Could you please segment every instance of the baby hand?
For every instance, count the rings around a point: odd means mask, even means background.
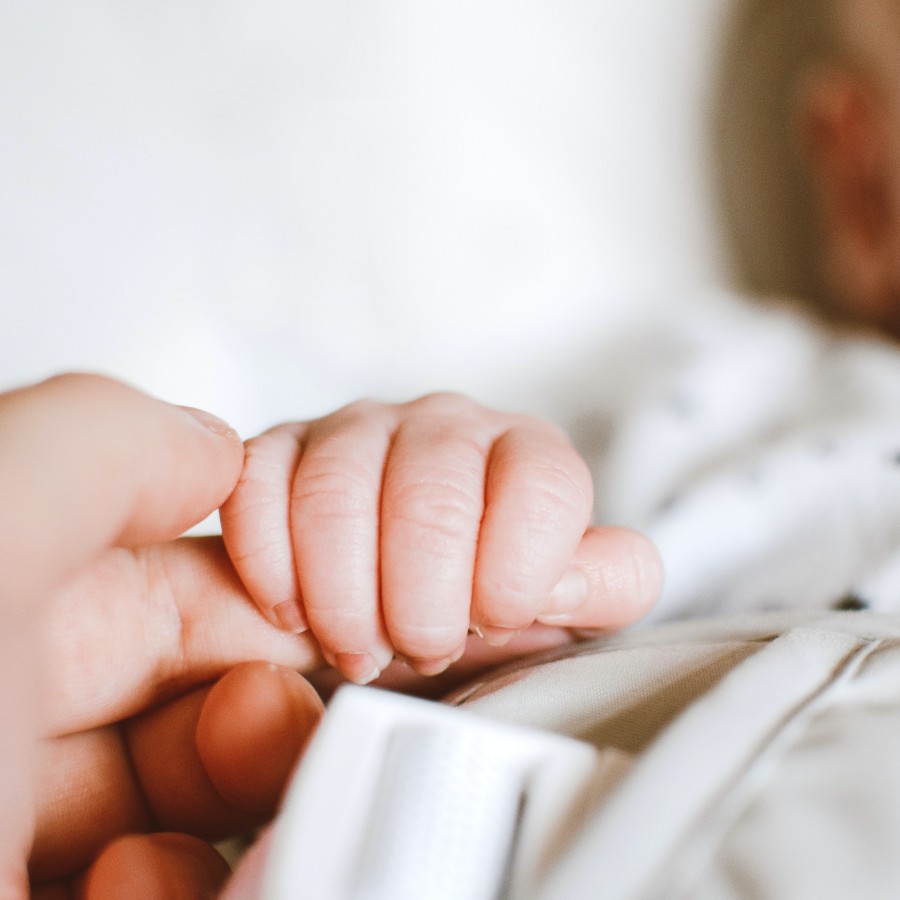
[[[242,479],[222,510],[223,537],[239,576],[262,612],[279,627],[299,633],[310,628],[328,661],[354,682],[371,682],[398,653],[422,674],[437,674],[462,655],[469,629],[498,646],[536,621],[560,626],[614,630],[635,621],[657,598],[663,580],[658,554],[644,537],[622,528],[587,528],[592,509],[592,486],[587,467],[558,428],[536,419],[490,411],[459,395],[437,394],[397,406],[360,401],[317,421],[281,425],[248,442]]]

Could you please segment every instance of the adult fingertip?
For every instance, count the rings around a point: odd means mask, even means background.
[[[274,813],[292,770],[324,711],[322,702],[309,682],[293,670],[263,662],[251,662],[235,667],[215,684],[203,704],[196,730],[197,751],[208,775],[219,794],[231,805],[244,812],[265,816]]]
[[[232,442],[241,442],[240,436],[228,423],[216,416],[204,410],[190,406],[178,405],[177,408],[185,412],[188,416],[214,435]]]
[[[215,458],[209,460],[210,464],[221,470],[221,474],[217,477],[220,487],[216,501],[218,506],[226,501],[239,481],[245,458],[245,447],[240,435],[232,426],[222,419],[205,410],[188,406],[174,406],[178,411],[188,418],[192,425],[202,432],[204,439],[212,438]]]
[[[104,850],[88,871],[84,881],[82,895],[85,900],[108,900],[113,897],[126,897],[132,900],[209,900],[218,894],[231,873],[227,863],[210,844],[190,835],[171,833],[149,835],[130,835],[117,839]]]

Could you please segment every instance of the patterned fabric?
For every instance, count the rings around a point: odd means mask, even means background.
[[[739,613],[770,609],[827,607],[900,612],[900,354],[895,346],[869,334],[831,330],[789,307],[759,306],[728,298],[713,309],[687,317],[661,339],[648,339],[649,353],[635,355],[626,405],[612,417],[608,446],[595,462],[598,521],[629,525],[644,531],[658,544],[667,568],[667,589],[649,621],[716,612]]]

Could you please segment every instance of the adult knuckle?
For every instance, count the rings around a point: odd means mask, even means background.
[[[90,372],[67,372],[52,376],[43,382],[42,388],[51,395],[67,399],[73,406],[77,404],[85,415],[95,415],[112,405],[124,414],[131,411],[133,404],[143,402],[149,399],[135,389],[109,376]]]

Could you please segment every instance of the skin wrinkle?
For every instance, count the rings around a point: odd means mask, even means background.
[[[329,471],[299,476],[302,452],[298,457],[291,480],[290,516],[292,524],[300,514],[299,509],[314,502],[318,508],[315,514],[315,519],[335,521],[358,519],[360,513],[370,513],[372,505],[371,487],[367,484],[364,476],[375,474],[357,461],[340,455],[315,454],[312,461],[317,464],[330,463]],[[344,603],[332,596],[323,599],[325,603],[317,604],[315,594],[304,594],[304,604],[309,612],[325,608],[336,623],[344,615],[352,617],[359,613],[359,600],[351,599]],[[343,485],[342,467],[349,462],[354,465],[361,476],[357,481],[359,489],[354,495],[354,502],[351,509]],[[373,549],[366,536],[354,530],[353,552],[369,555]],[[381,598],[377,546],[374,555],[376,568],[373,577],[377,597],[376,601],[380,609]],[[305,491],[298,490],[298,483],[308,484],[310,480],[327,482],[329,486],[326,490],[320,486],[314,491],[307,487]],[[379,488],[375,497],[376,509],[383,484],[383,465],[377,474]],[[295,564],[298,579],[302,585],[302,575],[299,569],[299,564]],[[332,442],[330,436],[317,446],[327,445]],[[385,438],[390,442],[391,432],[385,428]],[[343,508],[338,512],[335,501],[339,501]],[[380,627],[384,631],[383,621]]]
[[[432,463],[418,466],[415,470],[412,466],[407,466],[408,473],[405,478],[408,487],[436,486],[451,487],[459,487],[460,476],[468,481],[480,481],[485,467],[488,454],[483,444],[453,440],[453,445],[464,451],[468,449],[475,458],[471,463],[461,458],[461,454],[451,463],[438,466]],[[477,498],[473,492],[471,499],[475,502]],[[478,491],[479,499],[482,492]]]
[[[428,486],[427,492],[422,492],[423,484],[405,485],[401,491],[395,491],[391,504],[391,517],[394,522],[409,526],[416,530],[415,549],[423,549],[447,559],[460,558],[469,554],[471,549],[477,542],[477,524],[481,519],[482,511],[481,500],[463,488],[455,485]]]
[[[593,503],[593,489],[592,480],[586,465],[578,453],[569,445],[569,457],[566,463],[579,471],[579,478],[558,463],[555,464],[547,460],[536,461],[520,468],[525,471],[537,473],[534,479],[527,479],[533,483],[542,483],[541,474],[548,474],[554,483],[568,486],[577,496],[580,503],[576,501],[573,506],[591,510]],[[491,465],[503,465],[502,455],[512,455],[516,443],[522,443],[522,439],[513,433],[512,429],[508,429],[494,441]],[[518,478],[523,480],[521,473]],[[563,492],[558,495],[562,498]]]
[[[244,539],[237,544],[248,548],[245,553],[235,552],[236,548],[229,545],[229,555],[233,563],[237,563],[262,558],[265,564],[267,556],[270,569],[283,582],[279,588],[280,595],[271,603],[272,607],[289,601],[302,606],[299,578],[292,542],[283,536],[289,534],[292,514],[292,492],[298,468],[306,446],[307,427],[302,424],[277,430],[277,439],[273,432],[266,432],[262,437],[264,441],[283,440],[287,445],[290,458],[289,468],[283,483],[283,495],[288,499],[283,508],[283,517],[270,517],[264,513],[259,518],[267,523],[267,536],[255,531],[256,540],[248,545]],[[262,473],[267,472],[275,476],[274,480],[279,483],[281,468],[277,461],[281,457],[258,451],[259,444],[251,439],[245,449],[245,467],[241,479],[246,475],[251,497],[255,493],[260,499],[257,508],[265,510],[271,505],[271,499],[266,493],[267,480]],[[235,520],[242,520],[247,514],[247,506],[232,506],[244,493],[237,489],[227,504],[228,516]],[[259,587],[257,582],[253,585],[255,592]]]
[[[277,463],[273,463],[269,454],[259,453],[259,439],[274,440],[276,435],[270,431],[255,439],[251,439],[246,445],[244,464],[239,481],[239,485],[266,485],[269,480],[268,475],[280,475],[281,468]],[[284,443],[293,445],[293,454],[298,458],[303,453],[304,445],[302,433],[297,434],[280,431],[277,436],[283,437]]]
[[[232,562],[238,564],[257,557],[262,551],[262,547],[268,547],[267,553],[277,556],[271,548],[282,543],[272,539],[278,530],[278,526],[270,523],[267,528],[260,528],[258,534],[259,542],[240,551],[231,552],[230,557]],[[272,565],[287,567],[293,564],[293,556],[289,549],[277,553],[278,559],[272,561]]]
[[[93,570],[89,579],[76,585],[78,591],[53,615],[55,632],[49,639],[48,652],[57,656],[62,692],[50,705],[58,733],[90,727],[114,707],[122,717],[133,713],[140,705],[156,704],[221,673],[229,666],[264,655],[281,664],[307,670],[317,665],[321,658],[314,640],[285,634],[266,624],[231,569],[219,537],[182,539],[165,551],[114,551],[102,561],[102,567],[111,567],[105,580]],[[96,605],[102,615],[124,616],[117,628],[121,642],[107,646],[83,675],[68,634],[89,634],[81,619],[84,610],[75,600],[86,590],[103,600]],[[119,603],[122,584],[131,585],[128,605]],[[108,679],[108,669],[125,673],[126,681]],[[84,653],[97,654],[88,642]],[[108,584],[115,584],[117,592],[113,595]],[[147,640],[148,634],[156,637],[151,645]],[[124,660],[124,648],[132,648]],[[87,716],[85,704],[94,712]]]
[[[518,547],[502,580],[493,579],[481,582],[482,593],[493,598],[504,596],[506,605],[515,607],[523,605],[536,606],[555,585],[549,585],[536,591],[531,578],[536,559],[546,558],[539,552],[547,536],[559,530],[570,517],[573,510],[582,510],[582,528],[588,528],[593,500],[592,490],[586,493],[581,479],[577,479],[559,466],[543,462],[530,465],[528,470],[537,474],[527,480],[532,496],[542,496],[542,503],[529,503],[532,514],[527,521],[530,525],[531,545]],[[520,622],[511,625],[493,620],[493,627],[522,627]],[[488,480],[487,491],[497,490],[496,476]],[[507,430],[496,443],[507,437],[507,443],[512,443]],[[552,488],[545,483],[547,473],[551,476]],[[581,459],[572,449],[573,458]],[[511,453],[508,448],[500,452]]]
[[[113,727],[117,733],[122,751],[123,762],[127,768],[134,792],[137,796],[148,823],[147,831],[160,831],[162,827],[156,816],[136,767],[129,738],[130,733],[125,723],[120,723]]]
[[[93,723],[83,721],[81,705],[103,707],[122,691],[122,686],[108,679],[109,659],[97,655],[96,649],[87,638],[94,629],[87,628],[81,620],[77,628],[68,621],[75,616],[82,620],[85,613],[81,606],[69,600],[67,594],[62,594],[57,600],[50,622],[57,634],[56,639],[49,635],[51,651],[56,650],[57,667],[67,675],[63,682],[68,688],[63,708],[51,699],[50,710],[56,722],[50,729],[57,735],[66,734],[71,728],[80,729]],[[158,616],[154,615],[137,633],[135,617],[110,594],[107,583],[121,583],[123,575],[127,575],[129,584],[134,586],[127,592],[133,597],[140,597],[136,604],[142,608],[147,602],[148,594],[146,589],[148,569],[144,554],[126,549],[118,549],[111,552],[95,564],[86,577],[78,582],[76,596],[85,589],[106,599],[95,610],[95,615],[104,620],[95,630],[108,629],[110,618],[119,623],[117,630],[126,644],[133,646],[135,641],[145,641],[148,634],[155,634]],[[132,689],[136,695],[141,695],[141,684],[133,684]],[[147,673],[146,679],[152,683],[153,673]],[[146,651],[153,653],[155,649],[148,646]],[[178,635],[177,626],[170,634]]]
[[[262,499],[253,500],[261,495],[259,491],[253,490],[258,486],[264,488],[270,481],[270,475],[280,476],[281,467],[269,453],[260,452],[257,438],[246,443],[244,466],[237,487],[229,499],[230,515],[236,519],[255,509],[268,509],[272,500],[263,493]],[[298,433],[288,433],[286,443],[293,444],[291,469],[285,482],[285,493],[289,496],[305,446],[305,428]],[[274,440],[272,433],[268,432],[260,437],[267,440]],[[245,491],[237,489],[250,486],[250,490],[245,498]],[[239,498],[244,501],[241,505],[236,505]],[[232,560],[236,559],[235,553],[230,553]],[[280,437],[285,432],[278,432]]]
[[[467,582],[470,592],[474,576],[474,560],[484,508],[484,492],[481,485],[488,448],[483,440],[459,438],[460,423],[469,419],[455,418],[445,427],[433,429],[434,417],[425,418],[422,430],[431,442],[439,442],[444,434],[460,458],[452,464],[417,466],[406,465],[403,471],[403,482],[399,487],[386,482],[383,491],[381,517],[391,519],[393,542],[397,541],[397,525],[402,529],[409,552],[426,554],[435,560],[448,564],[449,569],[432,574],[431,587],[458,588],[463,574],[461,566],[468,569]],[[419,660],[444,658],[445,654],[453,655],[466,638],[468,609],[462,617],[458,608],[447,607],[448,622],[398,621],[396,616],[388,616],[388,630],[393,644],[404,656]],[[401,428],[395,440],[416,438],[422,431]],[[430,653],[408,654],[407,647],[435,648]]]
[[[117,827],[136,832],[158,829],[160,825],[153,813],[135,769],[127,739],[121,724],[100,727],[62,738],[45,741],[41,750],[51,766],[43,768],[42,820],[51,837],[57,831],[63,831],[57,825],[65,819],[76,818],[99,806],[107,810]],[[45,837],[39,832],[35,841],[45,848],[32,855],[29,865],[33,876],[43,880],[81,869],[88,864],[101,846],[83,842],[79,845],[57,844],[52,850],[46,847]],[[109,790],[98,790],[97,779],[101,773],[108,779],[112,773],[116,781],[118,798],[127,797],[129,801],[125,806],[112,802]],[[85,747],[101,748],[93,750],[100,769],[92,779],[80,766],[86,756]],[[71,755],[65,751],[67,745],[76,747],[73,758],[79,761],[74,771],[66,767]],[[95,842],[109,840],[110,834],[96,836]],[[73,776],[78,789],[73,792]],[[72,851],[77,854],[76,860],[71,858]]]
[[[173,587],[179,584],[179,591],[185,591],[181,587],[182,575],[176,575],[173,566],[184,562],[180,559],[170,560],[166,559],[163,569],[166,579],[165,591],[177,618],[178,630],[173,632],[159,652],[160,666],[157,676],[165,697],[179,692],[185,688],[185,677],[190,672],[197,673],[197,659],[208,659],[209,677],[215,676],[226,666],[240,660],[223,660],[223,649],[213,639],[216,632],[211,632],[203,616],[184,616]],[[218,538],[205,539],[208,546],[214,548],[216,556],[227,566],[228,578],[235,593],[245,595],[236,574],[230,567],[223,545]],[[244,603],[255,612],[249,599],[245,596]],[[196,593],[201,590],[199,578]],[[192,680],[196,683],[196,674]]]
[[[243,501],[240,506],[232,509],[232,515],[242,516],[252,514],[258,510],[267,510],[270,504],[266,498],[258,498],[254,492],[250,492],[245,498],[243,494],[239,494]],[[231,557],[233,561],[244,558],[244,555],[233,553]],[[245,484],[254,484],[252,479],[243,480]]]
[[[304,462],[302,475],[298,469],[292,480],[291,510],[311,504],[317,505],[316,517],[339,520],[353,517],[370,509],[370,473],[356,461],[342,457],[316,454]],[[349,473],[343,468],[352,465],[359,473]]]
[[[158,548],[148,548],[134,554],[143,567],[145,591],[144,596],[151,607],[163,612],[163,621],[168,628],[153,628],[158,640],[155,656],[158,660],[156,670],[150,677],[152,683],[156,683],[164,693],[170,685],[177,683],[177,675],[186,671],[190,633],[176,598],[171,563]]]
[[[439,444],[444,436],[460,451],[453,464],[436,465],[431,463],[414,467],[407,465],[402,488],[393,490],[389,510],[382,499],[382,520],[387,515],[414,527],[452,539],[477,534],[484,511],[484,491],[481,485],[482,473],[489,461],[490,447],[482,440],[462,437],[458,434],[459,424],[470,420],[461,418],[436,431],[426,430],[431,441]],[[391,451],[404,434],[402,427],[395,436]],[[464,485],[477,486],[477,490],[467,490]],[[384,485],[382,481],[382,495],[384,499]]]
[[[580,477],[576,478],[573,472],[558,463],[554,463],[548,460],[542,460],[531,463],[525,471],[537,473],[534,480],[539,484],[543,484],[543,475],[549,476],[554,485],[559,485],[563,488],[557,493],[545,487],[548,493],[553,493],[559,500],[576,498],[572,503],[572,507],[590,510],[593,504],[593,487],[591,478],[586,465],[574,449],[570,448],[571,452],[567,464],[573,468],[577,467]],[[571,492],[572,498],[568,496]]]
[[[491,620],[479,623],[490,628],[522,628],[521,616],[510,616],[509,611],[515,611],[521,607],[538,609],[553,585],[535,592],[531,576],[536,556],[541,559],[540,548],[546,535],[556,530],[565,519],[565,509],[572,498],[562,496],[573,488],[576,495],[580,496],[585,513],[584,528],[589,523],[592,498],[589,503],[582,486],[572,477],[559,478],[562,473],[557,466],[544,464],[532,465],[532,469],[538,473],[529,482],[532,491],[539,485],[547,501],[539,506],[533,502],[528,506],[535,512],[530,518],[539,526],[528,529],[533,541],[529,546],[519,546],[512,559],[512,565],[506,566],[501,578],[487,578],[482,574],[478,581],[479,606],[492,606],[494,610]],[[502,493],[503,455],[512,455],[518,440],[511,426],[503,431],[492,444],[489,458],[487,462],[488,476],[485,481],[486,510],[490,504],[492,495]],[[549,472],[555,482],[568,484],[569,490],[555,491],[543,486],[543,476]],[[559,437],[562,433],[551,427],[548,431]],[[546,523],[551,517],[555,523],[548,529]],[[503,609],[498,609],[499,598],[503,598]],[[572,454],[580,460],[573,449]]]

